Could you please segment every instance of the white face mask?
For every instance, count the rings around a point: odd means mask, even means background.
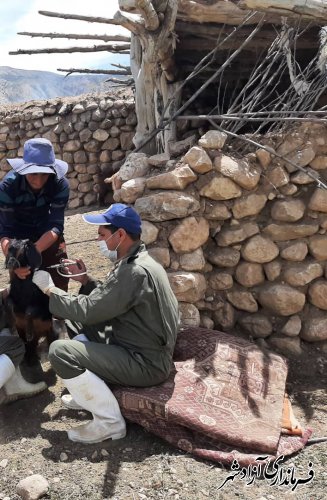
[[[110,237],[105,240],[101,240],[97,242],[98,244],[99,249],[103,255],[107,258],[112,262],[116,262],[118,258],[118,254],[117,250],[120,244],[120,242],[117,246],[115,250],[109,250],[106,243],[108,241],[115,235],[113,233]]]

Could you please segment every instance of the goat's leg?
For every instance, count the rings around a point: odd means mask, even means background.
[[[39,357],[37,352],[38,340],[39,339],[34,339],[25,343],[25,355],[24,359],[25,359],[27,365],[30,366],[37,365],[39,362]]]
[[[30,383],[36,383],[44,380],[44,375],[41,363],[38,354],[37,350],[38,344],[38,340],[37,338],[25,343],[25,355],[23,360],[21,364],[21,371],[24,378]]]
[[[32,319],[25,316],[19,317],[16,316],[16,326],[18,334],[24,342],[25,348],[24,362],[27,366],[31,366],[39,364],[39,358],[37,352],[38,341],[39,341],[38,337],[31,334],[33,330]]]
[[[8,296],[4,301],[3,305],[5,320],[8,327],[12,334],[13,333],[17,333],[13,302]]]

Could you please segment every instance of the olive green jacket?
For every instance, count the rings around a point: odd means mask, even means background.
[[[55,316],[70,320],[67,324],[76,334],[82,332],[92,341],[119,345],[127,349],[141,362],[163,370],[168,374],[171,367],[172,357],[177,335],[179,319],[178,302],[172,290],[166,273],[162,266],[149,256],[144,244],[135,244],[128,255],[116,264],[102,284],[91,280],[81,287],[79,296],[70,295],[57,288],[53,289],[50,295],[50,310]]]

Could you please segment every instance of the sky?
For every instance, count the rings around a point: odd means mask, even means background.
[[[9,55],[8,52],[20,49],[28,49],[82,46],[92,46],[96,44],[105,44],[100,40],[85,40],[38,38],[33,38],[16,34],[21,31],[44,33],[50,32],[57,33],[102,34],[119,34],[130,35],[123,28],[108,24],[92,23],[82,21],[61,19],[43,16],[37,13],[41,10],[69,14],[87,15],[91,16],[111,18],[118,9],[118,0],[92,0],[88,2],[80,0],[0,0],[0,66],[9,66],[13,68],[56,72],[58,68],[72,68],[109,69],[112,56],[110,52],[58,54]],[[128,58],[124,57],[124,63],[128,63]]]

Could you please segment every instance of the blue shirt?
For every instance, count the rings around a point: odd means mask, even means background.
[[[38,192],[33,192],[28,183],[24,175],[21,175],[12,170],[8,173],[0,184],[0,238],[5,237],[23,239],[28,238],[34,241],[38,239],[45,233],[50,230],[59,235],[63,233],[64,219],[64,211],[68,201],[69,195],[69,185],[66,178],[59,179],[54,175],[50,175],[44,187]]]

